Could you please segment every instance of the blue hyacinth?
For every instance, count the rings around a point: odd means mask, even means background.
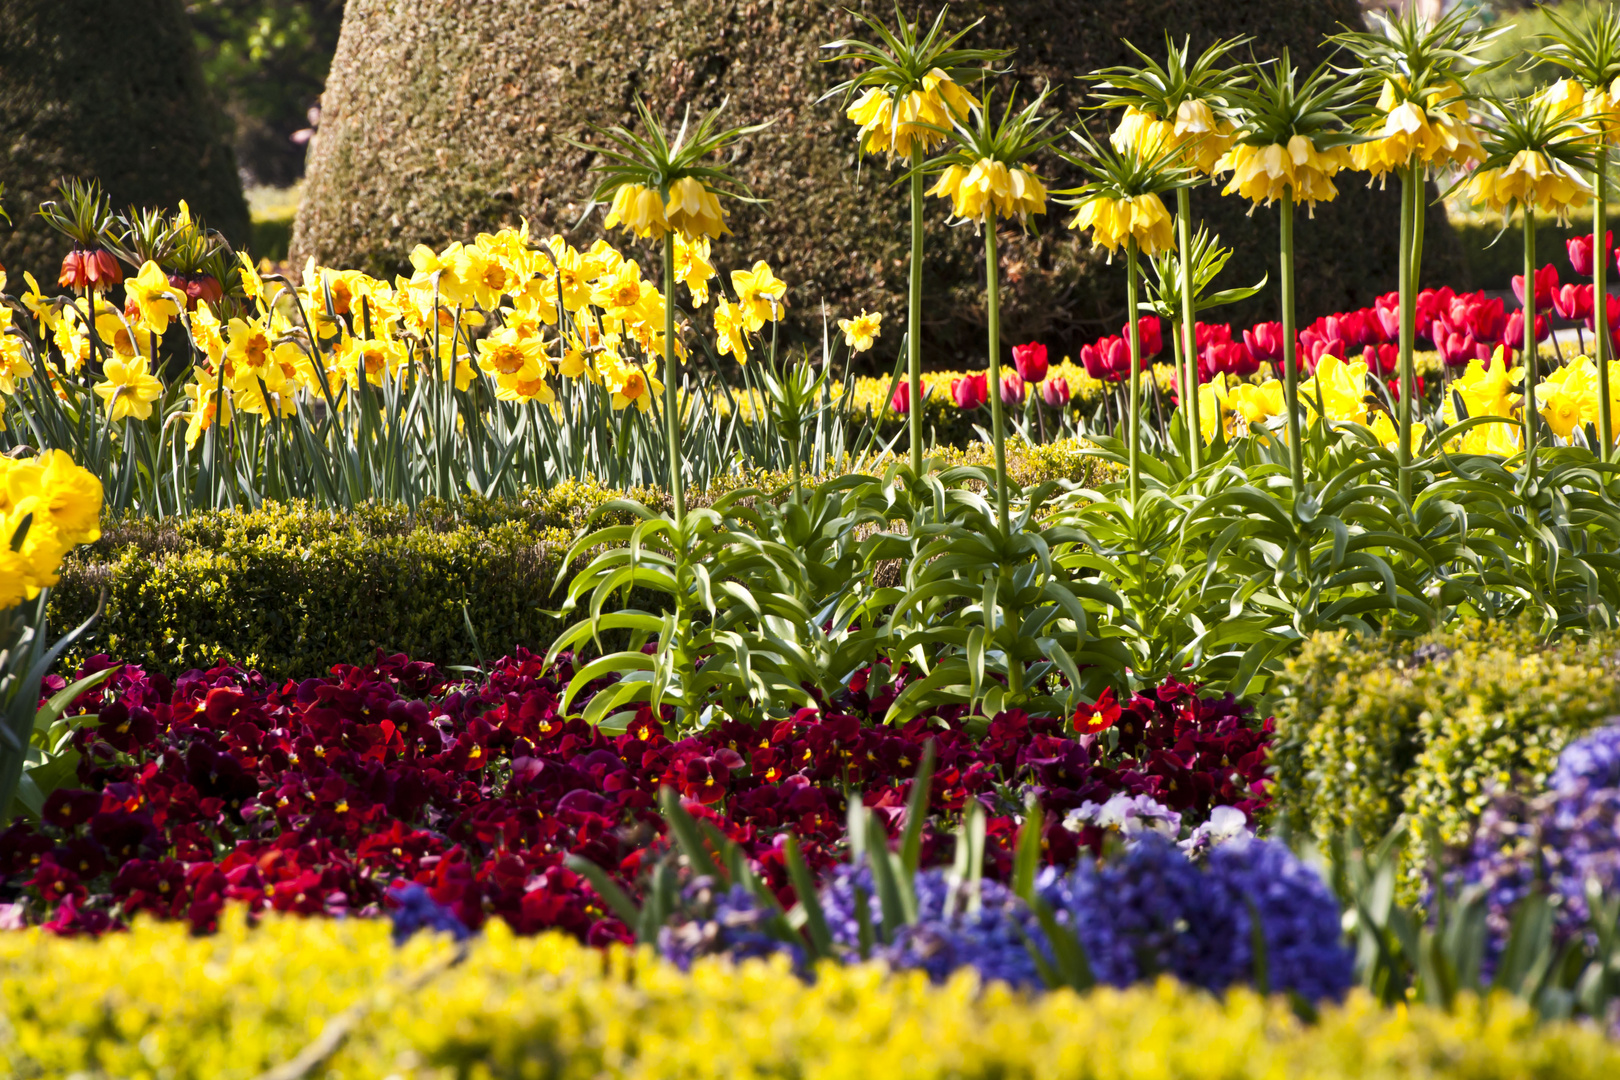
[[[393,905],[389,911],[392,927],[392,938],[396,946],[401,945],[421,929],[450,933],[458,942],[471,937],[471,932],[451,910],[435,901],[426,888],[416,882],[390,888],[387,896]]]

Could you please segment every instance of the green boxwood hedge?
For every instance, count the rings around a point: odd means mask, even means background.
[[[566,624],[554,614],[564,595],[553,591],[562,558],[593,512],[610,499],[626,495],[661,510],[668,497],[651,490],[617,492],[591,484],[570,483],[514,501],[466,500],[454,503],[364,506],[352,511],[323,510],[300,504],[267,504],[256,509],[208,512],[174,520],[116,519],[104,523],[102,539],[69,555],[51,599],[51,624],[60,631],[93,613],[102,587],[108,591],[108,609],[101,624],[68,658],[69,662],[97,652],[175,673],[225,658],[279,678],[319,675],[338,662],[368,662],[380,648],[443,664],[469,664],[503,655],[519,645],[543,652]],[[1083,453],[1074,441],[1013,447],[1008,471],[1021,485],[1062,477],[1093,486],[1115,476],[1117,469]],[[725,485],[780,489],[786,477],[759,473],[728,476]],[[988,447],[941,450],[944,463],[987,465]],[[703,505],[717,490],[690,495],[689,505]]]

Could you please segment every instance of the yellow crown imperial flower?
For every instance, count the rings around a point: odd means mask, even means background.
[[[1430,91],[1424,96],[1426,107],[1413,100],[1400,100],[1406,86],[1404,79],[1390,79],[1385,81],[1377,106],[1384,119],[1373,140],[1350,147],[1349,152],[1353,167],[1380,177],[1413,161],[1440,167],[1463,165],[1484,160],[1486,156],[1476,131],[1469,122],[1467,105],[1461,87],[1454,83]]]
[[[683,177],[670,185],[669,198],[665,205],[665,213],[669,227],[685,238],[707,237],[714,238],[732,233],[724,220],[727,213],[721,206],[717,197],[695,177]]]
[[[966,118],[970,108],[977,107],[980,102],[937,66],[925,74],[917,88],[899,94],[891,87],[869,87],[846,111],[847,118],[860,126],[859,138],[862,151],[867,154],[886,153],[892,157],[910,158],[914,147],[927,151],[942,143],[954,122]]]
[[[1308,137],[1296,134],[1286,144],[1254,145],[1240,144],[1233,147],[1217,166],[1217,171],[1229,171],[1233,174],[1222,194],[1236,193],[1257,205],[1263,202],[1268,206],[1290,191],[1295,203],[1305,203],[1313,209],[1316,203],[1331,201],[1338,195],[1331,178],[1342,170],[1353,165],[1347,148],[1339,147],[1319,151]]]
[[[1085,200],[1079,205],[1076,215],[1069,225],[1070,229],[1092,229],[1094,243],[1113,253],[1129,238],[1134,239],[1141,252],[1150,257],[1174,245],[1172,220],[1159,194],[1149,193],[1127,198],[1099,196]]]
[[[1234,134],[1232,124],[1218,119],[1208,102],[1194,98],[1186,98],[1177,106],[1175,120],[1168,120],[1135,106],[1128,106],[1120,123],[1110,137],[1111,144],[1122,153],[1134,150],[1139,157],[1150,160],[1167,153],[1182,153],[1187,164],[1206,174],[1212,173],[1220,159],[1231,146]]]
[[[1045,213],[1046,189],[1037,175],[1022,166],[1009,167],[1002,161],[981,157],[971,165],[951,164],[939,177],[926,194],[951,199],[953,215],[960,219],[983,223],[990,211],[1007,218]]]
[[[1578,174],[1559,165],[1541,151],[1524,149],[1517,152],[1507,166],[1478,170],[1469,182],[1470,193],[1475,202],[1495,210],[1503,211],[1516,202],[1565,217],[1575,207],[1585,205],[1591,196],[1591,189]]]
[[[657,191],[639,184],[624,184],[618,188],[604,224],[609,228],[619,226],[641,238],[661,239],[669,229],[664,202]]]

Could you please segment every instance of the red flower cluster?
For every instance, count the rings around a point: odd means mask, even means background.
[[[1072,722],[1005,712],[988,722],[947,709],[895,728],[878,724],[906,675],[871,693],[864,675],[836,703],[756,726],[731,720],[675,742],[648,709],[622,734],[611,736],[558,712],[557,701],[571,671],[520,650],[478,682],[454,684],[439,669],[395,655],[365,667],[335,666],[330,677],[271,686],[260,676],[225,665],[170,681],[129,666],[76,704],[99,719],[78,733],[80,788],[54,791],[39,822],[17,822],[0,835],[0,925],[36,920],[61,933],[103,931],[142,911],[208,929],[226,901],[307,914],[378,914],[389,886],[415,881],[471,929],[496,914],[523,933],[558,927],[594,943],[630,935],[564,858],[577,853],[614,872],[635,895],[644,858],[664,844],[655,793],[667,784],[742,845],[786,901],[792,898],[780,843],[791,828],[818,871],[841,860],[847,793],[856,790],[891,828],[900,828],[910,785],[929,739],[938,751],[924,849],[929,862],[950,858],[951,829],[969,799],[980,799],[990,814],[990,874],[1007,875],[1024,798],[1034,792],[1048,812],[1047,859],[1059,863],[1076,857],[1076,836],[1060,827],[1063,811],[1122,792],[1150,795],[1197,821],[1217,804],[1261,810],[1272,723],[1254,724],[1234,698],[1198,698],[1195,688],[1172,681],[1119,705],[1110,695]]]
[[[1082,346],[1080,352],[1081,362],[1089,376],[1100,381],[1124,381],[1130,374],[1129,322],[1115,335],[1108,336],[1090,345]],[[1163,332],[1161,320],[1156,316],[1141,316],[1138,321],[1138,334],[1141,357],[1144,364],[1163,350]]]

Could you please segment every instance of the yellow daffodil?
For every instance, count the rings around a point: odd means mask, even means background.
[[[644,413],[650,410],[653,396],[663,392],[664,386],[651,367],[645,369],[633,363],[621,362],[602,365],[602,373],[604,382],[611,393],[611,405],[616,412],[632,405]]]
[[[708,283],[717,273],[710,260],[710,240],[705,237],[697,237],[689,240],[678,233],[675,246],[675,275],[676,281],[687,286],[695,306],[704,306],[708,299]]]
[[[717,304],[714,318],[718,353],[722,355],[732,355],[740,362],[747,362],[747,314],[741,307],[721,298]]]
[[[619,226],[643,239],[661,239],[670,228],[666,218],[664,202],[657,191],[638,184],[624,184],[618,188],[604,223],[607,228]]]
[[[133,305],[137,308],[141,321],[159,335],[166,333],[171,319],[179,317],[181,309],[167,276],[153,261],[147,260],[134,278],[125,280],[126,307]]]
[[[348,337],[340,344],[336,357],[338,370],[350,386],[358,387],[361,371],[371,385],[381,385],[384,376],[395,376],[406,359],[406,350],[402,344],[393,340],[377,338],[367,339]]]
[[[1205,443],[1214,443],[1218,430],[1229,439],[1235,434],[1235,416],[1228,408],[1228,393],[1222,379],[1199,385],[1199,420],[1202,438]]]
[[[600,308],[610,319],[622,319],[629,318],[642,301],[644,292],[652,287],[642,280],[639,265],[633,260],[622,262],[614,272],[602,276],[594,282],[591,292],[591,303]]]
[[[1387,412],[1379,411],[1373,418],[1369,426],[1373,435],[1387,450],[1398,450],[1399,435]],[[1427,425],[1420,422],[1412,422],[1409,443],[1411,457],[1417,456],[1427,435]]]
[[[548,405],[555,402],[555,394],[543,373],[532,377],[514,376],[501,376],[496,379],[496,396],[498,400],[525,402],[537,402]]]
[[[731,272],[731,283],[738,297],[737,307],[743,312],[746,329],[750,332],[757,332],[766,321],[779,320],[785,307],[786,284],[775,276],[768,264],[762,260],[756,262],[750,270]]]
[[[837,324],[844,334],[847,347],[854,353],[860,353],[871,349],[881,332],[882,314],[862,311],[858,316],[852,319],[840,319]]]
[[[1556,436],[1568,440],[1577,427],[1596,423],[1599,415],[1598,368],[1587,356],[1581,356],[1547,375],[1535,388],[1538,411]]]
[[[478,367],[488,375],[509,380],[528,381],[539,377],[545,360],[543,343],[538,335],[522,335],[510,329],[501,329],[478,342]]]
[[[95,393],[105,402],[109,423],[116,423],[126,418],[145,420],[151,416],[153,402],[162,395],[163,388],[161,382],[150,374],[146,357],[138,356],[128,361],[116,358],[109,358],[104,366],[104,380],[93,387]]]
[[[1174,240],[1172,220],[1159,194],[1149,193],[1128,198],[1096,197],[1085,200],[1079,205],[1076,215],[1069,225],[1070,229],[1092,229],[1094,243],[1113,253],[1129,239],[1134,239],[1141,252],[1150,257],[1173,246]]]
[[[263,371],[272,354],[272,342],[267,327],[260,321],[250,321],[239,318],[231,318],[227,330],[226,362],[230,365],[255,371]]]
[[[112,305],[98,299],[96,303],[96,334],[103,347],[119,359],[129,361],[140,355],[151,360],[153,349],[153,337],[138,320],[133,323]]]
[[[1495,416],[1511,419],[1516,415],[1522,396],[1511,391],[1523,381],[1524,371],[1522,367],[1508,368],[1503,347],[1497,347],[1488,367],[1478,359],[1471,360],[1462,375],[1453,380],[1442,402],[1442,417],[1448,426],[1462,419],[1455,409],[1454,396],[1461,398],[1468,417]]]
[[[1347,362],[1329,353],[1320,357],[1314,376],[1300,385],[1298,391],[1299,397],[1314,417],[1318,398],[1329,420],[1340,422],[1355,422],[1365,425],[1367,421],[1367,364],[1361,360]]]
[[[185,385],[183,389],[191,404],[184,414],[187,420],[186,445],[188,450],[194,449],[198,441],[217,420],[223,428],[229,428],[233,411],[229,397],[222,394],[219,373],[200,366],[195,368],[193,381]]]
[[[1237,385],[1229,392],[1229,401],[1234,412],[1245,421],[1251,431],[1272,418],[1283,414],[1285,410],[1285,388],[1278,379],[1270,379],[1258,385],[1243,383]]]

